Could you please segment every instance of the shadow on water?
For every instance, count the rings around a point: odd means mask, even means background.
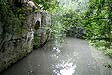
[[[40,49],[35,50],[29,55],[22,60],[15,64],[7,70],[0,74],[1,75],[112,75],[112,69],[105,68],[105,66],[101,67],[103,66],[98,62],[93,59],[92,55],[87,42],[83,40],[77,39],[67,38],[61,47],[55,40],[55,42],[53,41],[48,42],[43,48],[38,48]]]

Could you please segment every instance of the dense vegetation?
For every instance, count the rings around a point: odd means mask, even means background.
[[[50,12],[52,16],[52,24],[50,28],[49,29],[51,30],[53,37],[54,38],[60,40],[62,39],[63,33],[66,33],[67,36],[71,36],[80,38],[84,38],[88,40],[93,44],[99,48],[104,49],[105,49],[106,54],[112,56],[112,1],[110,0],[90,0],[88,3],[88,5],[83,6],[83,2],[82,4],[79,0],[70,0],[74,3],[72,4],[77,4],[77,8],[72,8],[75,6],[66,7],[59,2],[62,0],[34,0],[37,5],[39,9],[46,10]],[[23,32],[24,30],[18,30],[20,26],[24,28],[22,23],[24,23],[21,21],[24,21],[24,16],[26,15],[21,15],[22,12],[20,11],[13,11],[13,8],[9,8],[11,7],[7,5],[9,4],[6,4],[5,0],[0,0],[0,18],[1,16],[0,20],[6,23],[8,23],[4,25],[4,33],[8,31],[9,33],[16,32],[18,33],[19,31],[21,34],[21,31]],[[10,25],[12,28],[12,26],[16,29],[10,30]],[[83,7],[83,8],[81,7],[82,5]],[[23,10],[22,7],[21,9]],[[18,14],[19,12],[19,16]],[[12,14],[9,14],[10,13]]]
[[[60,35],[64,32],[65,32],[67,36],[71,36],[75,37],[82,38],[89,40],[91,44],[92,44],[98,48],[102,50],[104,50],[105,53],[111,56],[112,56],[112,17],[111,19],[112,13],[112,1],[110,0],[90,0],[88,3],[88,5],[85,5],[85,6],[82,10],[81,5],[84,3],[81,3],[81,2],[77,0],[78,6],[75,10],[71,7],[72,8],[67,8],[63,6],[65,5],[60,5],[55,13],[55,14],[52,15],[55,17],[51,18],[54,20],[53,26],[52,26],[55,37],[58,37],[59,39],[59,35]],[[85,10],[86,9],[88,10]]]
[[[94,45],[103,49],[107,49],[106,50],[105,52],[111,56],[112,56],[112,11],[111,13],[112,9],[112,1],[110,0],[97,0],[99,1],[95,0],[91,0],[89,3],[89,6],[87,11],[84,16],[84,27],[86,28],[87,32],[86,38],[90,40],[91,40],[91,41]]]

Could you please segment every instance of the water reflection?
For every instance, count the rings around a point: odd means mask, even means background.
[[[59,58],[59,56],[55,54],[54,54],[52,55],[51,56],[51,57],[58,58]]]
[[[52,44],[54,43],[47,44],[42,48],[38,50],[34,50],[32,53],[15,65],[4,74],[0,74],[1,75],[112,75],[112,69],[107,69],[111,67],[110,64],[105,65],[102,67],[101,63],[105,61],[103,60],[101,55],[100,60],[92,59],[94,58],[90,55],[91,53],[89,49],[88,49],[88,45],[86,46],[83,41],[81,42],[79,41],[81,40],[75,40],[75,41],[68,39],[70,40],[66,43],[65,43],[63,47],[56,45]],[[81,46],[77,44],[80,43],[82,43]],[[106,57],[105,60],[107,60]],[[111,64],[111,59],[110,62]],[[85,49],[86,47],[87,49]],[[98,54],[97,56],[99,56]],[[71,42],[72,41],[74,42]],[[85,48],[82,48],[83,47]]]
[[[73,75],[75,72],[76,67],[77,67],[75,63],[76,59],[75,58],[77,57],[78,53],[76,52],[71,52],[71,50],[63,50],[65,51],[61,50],[60,51],[60,47],[56,46],[52,48],[53,54],[52,52],[51,57],[54,58],[52,59],[56,61],[53,65],[52,63],[53,70],[54,68],[53,72],[57,75]],[[57,60],[58,60],[58,61],[57,62]]]
[[[55,70],[52,71],[58,75],[74,75],[72,74],[76,72],[75,71],[76,65],[75,65],[72,63],[67,63],[69,62],[65,63],[65,61],[64,61],[60,64],[55,65]]]
[[[56,51],[58,53],[62,52],[61,51],[58,47],[53,47],[53,51]]]

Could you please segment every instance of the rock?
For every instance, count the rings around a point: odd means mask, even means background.
[[[17,26],[15,22],[15,25],[11,26],[13,25],[8,25],[10,28],[10,30],[7,29],[7,30],[4,34],[3,32],[4,28],[2,27],[5,25],[5,21],[3,25],[2,22],[0,22],[0,61],[1,59],[0,64],[0,72],[7,68],[9,65],[10,67],[10,64],[14,63],[18,60],[22,58],[32,51],[33,49],[32,50],[33,46],[34,32],[34,26],[33,28],[34,23],[34,19],[32,19],[36,16],[34,15],[35,13],[33,12],[25,11],[28,12],[28,16],[27,14],[24,21],[24,23],[22,23],[25,26],[23,27],[21,26],[21,20],[19,18],[21,17],[19,17],[13,16],[13,17],[18,19],[17,21],[19,20],[20,24],[19,22],[18,27],[15,26]],[[24,3],[30,0],[16,0],[18,3]],[[12,4],[15,3],[15,0],[12,0],[11,0]],[[10,32],[11,29],[12,31],[13,29],[13,32]],[[15,31],[14,30],[18,30],[18,32]],[[24,32],[22,31],[23,29],[24,31]],[[11,14],[13,13],[8,13]],[[13,22],[16,20],[12,21]],[[10,11],[12,11],[11,9]],[[6,15],[5,17],[7,17]],[[18,9],[19,11],[19,8]]]
[[[21,20],[21,18],[16,16],[12,16],[16,19],[13,21],[13,18],[11,22],[17,21],[19,20],[18,26],[15,22],[14,25],[10,25],[10,24],[7,26],[11,27],[9,29],[13,31],[9,32],[8,28],[7,31],[4,33],[3,34],[4,28],[2,27],[6,24],[2,24],[2,22],[0,22],[0,72],[7,68],[9,66],[13,63],[14,63],[25,56],[33,50],[33,46],[35,46],[39,47],[43,45],[48,39],[49,35],[48,36],[49,32],[48,29],[44,28],[47,27],[49,27],[51,24],[50,14],[46,11],[42,11],[34,12],[33,11],[29,12],[29,9],[28,11],[22,12],[20,15],[27,13],[25,16],[25,20]],[[37,8],[33,1],[25,0],[12,0],[8,3],[12,6],[13,4],[15,8],[18,8],[15,10],[23,10],[19,8],[23,7],[21,8],[23,8],[27,10],[26,8],[30,8],[29,7],[33,8],[32,11],[35,7],[36,10]],[[27,6],[24,6],[22,7],[22,5],[26,5],[27,3]],[[12,11],[13,13],[13,10],[9,10]],[[14,13],[16,14],[15,11]],[[19,15],[18,13],[17,15]],[[7,17],[6,15],[5,17]],[[22,17],[24,17],[23,15]],[[5,23],[4,21],[3,23]],[[5,27],[7,28],[9,27]],[[19,6],[20,4],[20,7]],[[17,30],[19,31],[16,31]]]
[[[38,9],[37,8],[33,1],[27,1],[28,6],[29,6],[34,9]]]
[[[35,29],[35,32],[34,33],[35,35],[34,35],[34,45],[37,48],[44,45],[49,38],[49,35],[50,33],[48,29],[46,29],[46,27],[50,27],[51,24],[51,17],[50,14],[49,15],[47,11],[40,11],[36,14],[37,15],[37,17],[35,17],[35,22],[38,21],[39,23],[37,24],[37,23],[35,23],[35,26],[39,26],[39,27],[35,27],[35,28],[39,28],[39,29]],[[38,24],[40,24],[38,25]],[[37,41],[38,40],[38,41]]]

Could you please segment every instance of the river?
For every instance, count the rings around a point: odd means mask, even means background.
[[[112,75],[112,70],[104,66],[107,64],[111,64],[112,60],[112,59],[107,56],[106,56],[100,51],[95,50],[94,48],[90,47],[87,41],[79,39],[70,38],[66,38],[64,44],[63,42],[62,47],[58,48],[54,43],[50,42],[46,44],[43,48],[40,48],[36,50],[32,51],[32,53],[27,56],[7,69],[7,70],[1,73],[0,75]]]

